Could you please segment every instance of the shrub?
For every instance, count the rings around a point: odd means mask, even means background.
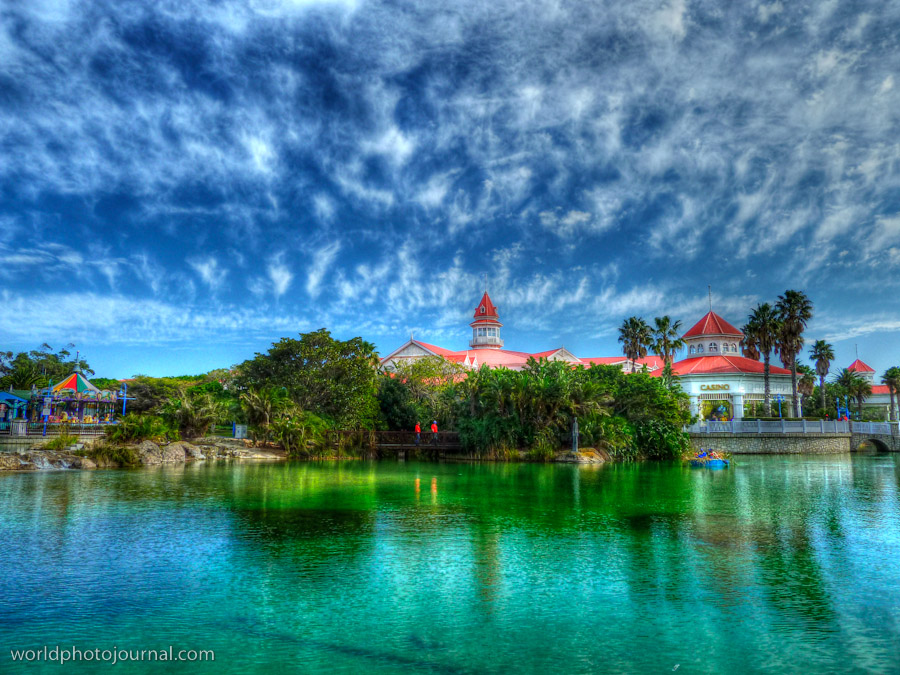
[[[115,464],[121,466],[133,466],[140,463],[140,458],[136,450],[130,446],[102,444],[96,446],[85,454],[98,463]]]
[[[48,441],[42,447],[47,450],[56,451],[60,451],[78,442],[78,437],[74,435],[71,435],[63,431],[59,436]]]
[[[106,428],[106,438],[115,443],[138,442],[144,440],[150,440],[166,442],[180,439],[180,434],[178,430],[171,427],[160,417],[149,415],[128,414],[116,424]]]

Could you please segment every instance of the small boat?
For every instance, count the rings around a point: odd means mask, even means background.
[[[703,451],[690,460],[690,465],[695,468],[722,469],[727,468],[730,464],[730,460],[717,456],[719,454],[712,451]]]

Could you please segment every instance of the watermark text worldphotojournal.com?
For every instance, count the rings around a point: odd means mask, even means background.
[[[114,646],[108,649],[97,648],[93,649],[81,649],[73,646],[61,647],[57,645],[53,647],[44,646],[37,649],[10,649],[9,653],[13,662],[43,662],[63,664],[69,662],[102,662],[114,665],[120,662],[162,661],[175,662],[215,661],[215,654],[212,650],[177,649],[172,646],[162,649],[119,649]]]

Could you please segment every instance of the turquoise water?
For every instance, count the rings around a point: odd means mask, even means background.
[[[178,663],[172,672],[240,672],[386,673],[787,672],[900,672],[900,457],[888,455],[820,457],[747,457],[728,471],[693,470],[670,464],[611,465],[599,468],[539,465],[394,463],[202,464],[123,471],[21,473],[0,475],[0,668],[13,671],[9,648],[198,649],[215,650],[216,663]],[[158,663],[66,664],[65,672],[150,672]],[[24,672],[62,672],[58,664],[30,663]]]

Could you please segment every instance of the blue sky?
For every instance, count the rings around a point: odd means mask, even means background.
[[[741,326],[750,307],[791,287],[807,291],[817,307],[808,337],[833,340],[842,366],[859,355],[879,371],[900,361],[900,49],[900,4],[880,2],[517,1],[405,2],[266,0],[162,0],[158,2],[31,0],[0,3],[0,346],[5,350],[75,342],[101,376],[198,372],[239,362],[280,337],[325,326],[341,337],[365,336],[386,355],[410,335],[454,349],[466,346],[470,317],[488,272],[490,293],[501,311],[507,348],[532,351],[564,345],[581,356],[617,355],[616,328],[626,316],[671,314],[689,326],[705,312],[709,283],[716,311]]]

